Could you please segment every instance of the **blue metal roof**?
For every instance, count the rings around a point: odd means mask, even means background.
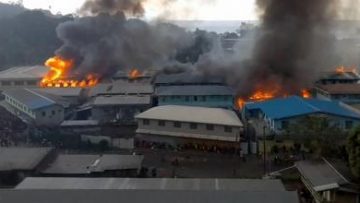
[[[305,99],[298,96],[292,96],[285,98],[280,98],[262,102],[251,103],[247,104],[245,108],[248,110],[260,110],[268,117],[275,120],[283,119],[293,117],[305,115],[309,114],[320,113],[329,114],[342,117],[347,117],[360,120],[360,113],[351,108],[345,104],[334,101],[330,101],[315,99]]]
[[[56,104],[56,102],[44,96],[33,90],[25,89],[12,89],[14,90],[9,90],[4,92],[4,94],[9,96],[10,97],[27,106],[28,108],[33,109],[33,110],[42,108]]]

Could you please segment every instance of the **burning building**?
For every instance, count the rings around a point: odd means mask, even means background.
[[[328,71],[321,73],[320,77],[316,83],[320,85],[337,84],[352,84],[359,83],[360,81],[360,76],[356,68],[352,67],[348,67],[340,66],[334,70]]]

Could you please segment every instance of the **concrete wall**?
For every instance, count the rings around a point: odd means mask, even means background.
[[[138,129],[151,130],[169,132],[181,133],[185,135],[188,133],[191,134],[198,134],[208,136],[219,136],[224,137],[231,138],[234,140],[239,140],[239,136],[242,129],[239,127],[231,127],[232,131],[233,132],[225,132],[225,126],[219,125],[214,125],[214,129],[213,130],[209,130],[206,128],[206,124],[202,124],[198,123],[197,125],[197,129],[191,129],[190,127],[190,123],[184,122],[179,122],[181,123],[181,127],[180,128],[174,127],[174,122],[172,121],[165,121],[165,126],[159,126],[159,121],[157,120],[149,120],[149,125],[144,125],[144,120],[139,118],[138,123]]]
[[[36,110],[35,113],[35,117],[36,115],[35,121],[37,125],[59,125],[64,119],[64,109],[62,106],[58,105],[53,105],[48,107]]]
[[[159,100],[158,98],[159,105],[184,105],[195,106],[214,107],[229,108],[229,109],[234,107],[234,97],[230,95],[226,96],[159,96]]]

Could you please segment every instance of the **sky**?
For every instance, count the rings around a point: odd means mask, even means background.
[[[220,0],[216,1],[208,0],[179,0],[175,5],[167,9],[167,14],[171,13],[172,18],[178,20],[257,20],[254,0]],[[81,6],[85,0],[22,0],[24,6],[31,9],[38,8],[50,10],[54,13],[59,13],[66,14],[75,13]],[[153,18],[162,14],[164,13],[159,13],[159,10],[155,2],[160,2],[155,0],[153,0],[145,5],[146,13],[146,18]],[[1,2],[10,2],[8,0],[0,0]],[[16,2],[16,0],[12,0],[11,2]]]

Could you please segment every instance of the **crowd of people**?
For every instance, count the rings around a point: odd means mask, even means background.
[[[0,146],[4,147],[15,146],[18,144],[19,140],[23,139],[22,138],[22,133],[26,130],[27,126],[22,120],[18,118],[14,115],[9,112],[4,108],[0,106]]]
[[[230,146],[221,146],[213,144],[188,143],[172,145],[164,142],[153,142],[147,141],[141,140],[143,141],[136,141],[135,145],[138,147],[142,148],[155,149],[163,150],[180,151],[195,151],[200,152],[215,153],[219,154],[240,155],[240,147]]]

